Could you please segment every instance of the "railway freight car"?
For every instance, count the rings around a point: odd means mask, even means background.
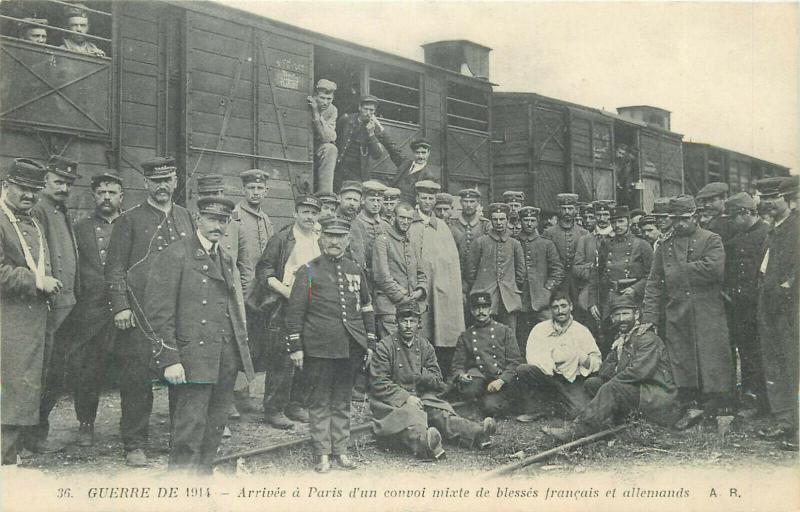
[[[582,201],[613,199],[633,207],[651,208],[654,197],[680,193],[683,185],[682,136],[655,122],[653,118],[636,119],[643,107],[623,108],[616,114],[532,93],[496,92],[493,98],[493,182],[496,196],[506,189],[523,190],[531,203],[547,210],[556,210],[555,196],[560,192],[576,192]]]
[[[761,178],[777,176],[789,176],[789,168],[740,153],[708,144],[691,142],[683,142],[684,170],[686,177],[686,187],[687,193],[695,194],[705,185],[710,182],[724,182],[728,184],[732,193],[743,191],[754,194],[756,181]]]
[[[488,80],[488,48],[465,41],[447,41],[425,45],[426,63],[411,60],[212,3],[168,1],[85,1],[90,21],[90,40],[105,52],[105,56],[84,55],[59,48],[69,31],[64,29],[66,1],[8,1],[0,5],[0,66],[3,70],[0,91],[0,166],[17,156],[45,160],[56,154],[79,161],[81,178],[70,200],[74,212],[87,212],[92,206],[88,186],[89,176],[107,167],[119,171],[126,181],[126,205],[136,204],[145,196],[139,162],[160,155],[175,155],[180,165],[178,203],[192,204],[197,176],[216,171],[226,176],[226,188],[232,196],[239,190],[238,172],[257,167],[273,173],[266,210],[280,224],[290,220],[294,194],[314,188],[312,132],[307,100],[317,79],[326,78],[339,83],[335,104],[341,114],[356,111],[358,96],[371,93],[379,98],[378,116],[402,151],[410,158],[409,141],[423,135],[434,143],[430,164],[448,190],[478,186],[488,195],[490,184],[490,104],[492,85]],[[47,44],[24,41],[19,26],[23,18],[48,30]],[[369,164],[374,175],[388,180],[397,170],[386,154]]]

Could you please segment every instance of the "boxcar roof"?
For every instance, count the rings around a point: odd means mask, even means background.
[[[789,173],[790,168],[779,164],[761,159],[757,157],[711,144],[703,142],[683,141],[683,144],[690,147],[698,147],[696,148],[705,147],[712,148],[752,160],[775,167],[782,169],[785,173]]]

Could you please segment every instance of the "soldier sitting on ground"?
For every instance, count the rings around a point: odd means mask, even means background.
[[[573,422],[566,427],[543,427],[544,432],[560,441],[565,442],[575,437],[585,436],[607,427],[615,420],[637,410],[642,412],[647,419],[668,425],[674,422],[679,410],[675,407],[677,392],[672,376],[668,353],[661,339],[651,329],[639,334],[640,313],[632,295],[615,295],[610,304],[611,314],[618,333],[611,350],[597,375],[586,379],[584,388],[593,398]]]
[[[484,446],[496,430],[495,420],[486,417],[481,425],[457,415],[450,404],[437,396],[445,387],[434,349],[426,339],[419,335],[420,313],[417,302],[411,301],[397,305],[398,333],[384,337],[377,346],[370,365],[370,403],[373,416],[373,430],[376,436],[405,447],[421,458],[441,459],[444,455],[442,440],[465,443],[470,446]]]

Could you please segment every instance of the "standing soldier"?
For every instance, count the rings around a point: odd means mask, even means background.
[[[600,200],[593,203],[593,211],[596,221],[595,229],[586,236],[581,237],[577,242],[572,273],[578,286],[575,316],[592,331],[595,338],[600,338],[600,328],[599,321],[590,313],[591,306],[598,303],[599,282],[600,250],[603,243],[613,235],[613,228],[611,224],[611,210],[613,205],[611,201]]]
[[[683,416],[674,426],[679,429],[686,429],[700,420],[705,413],[712,416],[722,412],[732,390],[732,362],[727,325],[721,294],[724,276],[725,254],[720,236],[698,226],[698,214],[693,197],[681,194],[670,201],[670,213],[675,233],[657,249],[645,288],[644,309],[640,334],[659,322],[662,303],[665,307],[666,321],[664,339],[669,355],[676,384],[679,389],[678,400]],[[718,427],[726,423],[723,419],[718,418]],[[698,408],[703,399],[703,409]]]
[[[467,264],[473,243],[481,236],[490,232],[491,228],[491,221],[477,214],[482,192],[476,189],[463,189],[457,194],[460,196],[461,214],[450,223],[451,228],[458,252],[460,265],[462,270],[462,288],[466,290],[466,274]]]
[[[96,418],[100,395],[116,331],[114,325],[109,291],[104,282],[104,273],[112,230],[119,215],[123,197],[122,178],[111,170],[92,177],[91,184],[95,207],[94,214],[76,223],[75,231],[78,253],[80,287],[76,304],[64,326],[72,343],[68,353],[69,374],[72,385],[75,412],[79,423],[77,445],[85,447],[92,446],[94,441],[94,423]]]
[[[655,242],[660,238],[661,234],[658,225],[658,220],[653,214],[644,214],[639,221],[639,231],[643,239],[647,241],[654,249]]]
[[[427,277],[422,269],[410,240],[408,232],[414,218],[414,208],[407,203],[402,202],[397,205],[392,225],[388,226],[384,233],[376,238],[373,256],[373,269],[375,277],[375,287],[374,291],[376,322],[376,330],[380,338],[397,333],[396,308],[403,303],[423,301],[426,297]]]
[[[321,210],[319,216],[319,221],[329,217],[335,217],[337,214],[337,209],[339,208],[340,202],[338,195],[332,192],[318,192],[316,195],[321,203]]]
[[[316,190],[329,193],[333,191],[334,172],[336,165],[338,153],[338,149],[335,143],[337,138],[336,127],[338,115],[337,107],[332,104],[337,87],[336,83],[326,79],[320,79],[316,84],[314,96],[307,99],[312,115],[312,125],[314,129],[314,159],[316,183]]]
[[[563,267],[559,258],[557,250],[553,242],[539,235],[538,228],[540,209],[532,206],[525,206],[519,211],[522,224],[522,231],[519,240],[522,247],[525,260],[526,281],[522,289],[522,309],[517,321],[517,329],[516,334],[521,354],[524,353],[527,340],[532,328],[539,322],[549,318],[549,303],[552,291],[558,288],[565,277]]]
[[[523,191],[505,191],[503,194],[503,202],[509,206],[508,221],[510,235],[516,239],[521,232],[522,228],[519,216],[519,210],[523,207],[525,195]]]
[[[627,206],[616,206],[611,213],[614,234],[601,245],[599,258],[600,268],[599,291],[591,290],[589,294],[591,314],[600,327],[600,347],[603,354],[607,354],[610,348],[613,326],[610,320],[611,311],[609,305],[613,297],[620,295],[630,296],[636,304],[641,304],[644,297],[644,290],[653,259],[653,251],[647,242],[635,236],[629,229],[630,220]]]
[[[319,244],[323,254],[299,268],[290,296],[286,317],[290,357],[296,368],[306,371],[309,381],[308,403],[313,451],[316,459],[315,471],[323,473],[330,471],[330,454],[345,469],[354,469],[357,465],[347,456],[350,428],[350,407],[355,374],[368,362],[376,342],[374,330],[374,312],[370,297],[369,284],[361,267],[344,256],[349,240],[350,223],[346,219],[330,218],[323,221]]]
[[[258,296],[261,309],[267,317],[267,337],[265,391],[263,403],[265,421],[274,428],[287,429],[295,427],[293,421],[308,422],[308,413],[304,407],[305,376],[299,371],[295,371],[295,366],[289,358],[289,354],[285,320],[289,297],[299,268],[319,256],[318,236],[315,230],[322,204],[315,196],[299,195],[295,203],[295,223],[281,230],[270,240],[256,267],[257,283],[254,294]]]
[[[452,216],[452,208],[454,197],[447,193],[439,192],[435,197],[434,214],[445,223],[449,225],[451,224],[450,220]]]
[[[227,227],[235,203],[223,197],[203,197],[198,200],[197,231],[170,245],[157,256],[150,267],[144,310],[153,331],[152,345],[156,367],[171,386],[174,410],[171,423],[169,469],[210,475],[233,397],[233,389],[237,373],[241,368],[251,380],[254,374],[247,344],[241,282],[232,259],[219,245]]]
[[[429,159],[432,146],[430,142],[422,138],[412,141],[409,145],[414,154],[413,158],[404,161],[398,165],[397,173],[391,182],[391,186],[401,189],[401,195],[400,199],[410,203],[414,201],[416,194],[415,185],[418,181],[425,180],[434,180],[436,177],[427,164]]]
[[[757,215],[755,202],[747,192],[740,192],[730,197],[725,204],[726,213],[736,234],[730,239],[726,252],[725,279],[725,294],[732,349],[738,353],[741,370],[741,398],[753,398],[756,412],[762,414],[768,412],[769,408],[758,333],[757,309],[758,288],[757,281],[764,243],[770,230],[770,226],[761,220]]]
[[[395,208],[399,202],[402,191],[400,189],[392,187],[387,187],[384,191],[384,199],[381,211],[381,216],[388,224],[392,224]]]
[[[346,220],[352,225],[356,220],[362,201],[363,191],[361,182],[347,180],[343,182],[339,194],[340,203],[336,216]],[[367,269],[367,256],[365,244],[364,235],[361,230],[351,230],[349,237],[350,241],[346,249],[348,257],[358,264],[362,269]]]
[[[508,228],[508,220],[509,206],[504,203],[493,203],[488,207],[493,229],[487,234],[482,236],[475,241],[468,262],[467,280],[470,294],[481,293],[489,293],[491,298],[492,313],[499,322],[509,327],[512,332],[516,332],[516,312],[522,308],[521,291],[526,277],[524,256],[520,242],[509,235]]]
[[[4,179],[0,201],[0,320],[0,348],[2,391],[2,403],[0,440],[2,444],[2,465],[15,465],[23,428],[29,428],[39,423],[48,311],[48,300],[62,289],[62,283],[51,275],[49,255],[44,231],[29,213],[37,201],[37,192],[44,187],[46,170],[42,165],[32,160],[19,158],[14,160]]]
[[[105,269],[105,281],[110,290],[114,324],[118,330],[116,346],[122,367],[119,378],[121,405],[121,435],[128,465],[143,466],[147,464],[145,449],[148,440],[150,415],[152,411],[153,396],[150,363],[153,355],[151,342],[154,334],[143,309],[148,275],[155,256],[175,242],[193,234],[194,227],[190,213],[184,208],[171,202],[178,183],[175,159],[168,157],[142,162],[148,196],[144,202],[124,212],[117,220],[113,229]]]
[[[798,451],[798,395],[800,358],[798,354],[798,311],[800,283],[800,267],[797,262],[800,255],[800,240],[798,230],[797,198],[800,184],[797,176],[760,180],[758,186],[762,200],[768,204],[775,223],[766,239],[765,250],[760,266],[760,287],[758,303],[759,333],[770,408],[776,425],[758,433],[764,438],[779,440],[781,448]]]
[[[672,235],[672,221],[669,216],[669,204],[672,197],[661,197],[655,199],[654,202],[652,215],[656,218],[658,230],[660,231],[660,235],[653,245],[654,252],[662,242]]]
[[[370,283],[374,282],[373,281],[372,257],[374,244],[376,237],[383,234],[386,226],[380,215],[383,203],[383,194],[386,187],[378,181],[367,181],[362,184],[363,195],[361,211],[357,215],[351,226],[351,233],[356,233],[355,238],[363,240],[364,248],[364,261]]]
[[[594,205],[590,203],[579,203],[579,217],[581,221],[580,224],[583,228],[590,232],[594,232],[596,227],[597,223],[594,210]]]
[[[545,229],[543,236],[548,239],[553,241],[558,251],[566,277],[559,288],[569,295],[573,305],[577,301],[578,288],[573,271],[573,266],[576,253],[578,240],[589,232],[575,224],[576,208],[579,195],[570,193],[561,193],[556,195],[560,207],[558,222],[555,226]]]
[[[77,162],[54,156],[48,163],[44,189],[40,193],[41,199],[31,211],[32,216],[36,219],[44,232],[50,254],[50,260],[53,276],[63,284],[60,292],[52,298],[48,317],[40,421],[38,427],[29,431],[29,436],[25,441],[28,449],[35,453],[48,453],[63,450],[63,445],[47,441],[49,430],[49,415],[56,404],[65,387],[65,379],[67,346],[71,341],[60,328],[76,304],[76,295],[78,284],[78,255],[72,223],[68,215],[67,204],[71,189],[76,179],[80,177],[77,173]]]
[[[708,217],[708,221],[700,227],[718,234],[722,239],[725,245],[734,233],[729,219],[724,215],[725,203],[729,189],[728,183],[718,182],[711,182],[706,185],[696,194],[695,199],[702,215]]]

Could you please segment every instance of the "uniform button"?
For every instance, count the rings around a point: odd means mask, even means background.
[[[477,347],[474,347],[473,349],[476,353],[478,349],[477,348]]]
[[[477,360],[480,360],[480,356],[475,356],[476,361]]]
[[[403,364],[399,364],[398,367],[402,368],[403,366]]]
[[[202,283],[206,283],[208,281],[206,279],[202,279]]]
[[[207,300],[202,300],[201,303],[202,305],[206,305],[207,304]]]
[[[201,319],[201,323],[200,321],[201,324],[206,324],[207,321],[205,319]]]
[[[198,344],[202,346],[203,344],[204,346],[204,341],[200,341]]]
[[[342,320],[345,324],[347,321],[347,319],[345,318]]]

